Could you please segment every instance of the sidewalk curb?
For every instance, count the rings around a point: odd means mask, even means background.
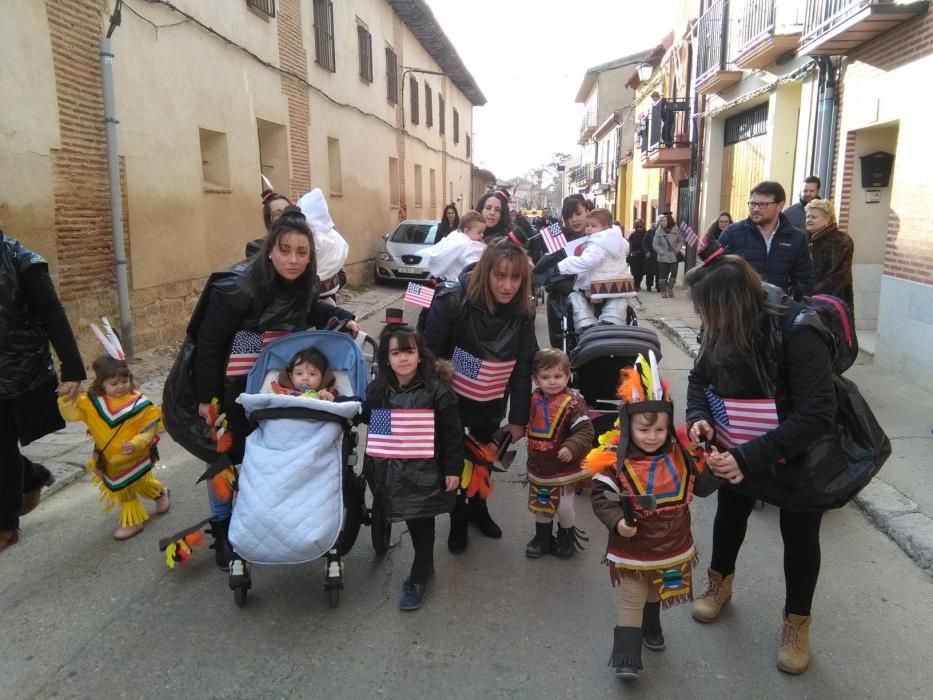
[[[933,576],[933,519],[921,511],[919,505],[907,496],[883,480],[875,477],[853,500],[876,527],[898,545],[904,553],[929,575]],[[676,345],[693,357],[697,357],[699,346],[696,340],[696,331],[680,321],[658,317],[649,319]]]

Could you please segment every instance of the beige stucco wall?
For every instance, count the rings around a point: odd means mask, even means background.
[[[54,227],[54,205],[50,149],[59,146],[58,112],[48,27],[44,3],[33,0],[8,0],[3,9],[6,19],[0,25],[0,92],[5,97],[0,126],[0,226],[8,236],[20,239],[47,258],[54,273],[57,261]]]

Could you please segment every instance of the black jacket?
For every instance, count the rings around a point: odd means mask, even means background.
[[[246,377],[225,378],[225,370],[235,334],[241,330],[260,332],[271,330],[301,331],[311,328],[324,328],[333,317],[337,319],[354,318],[350,312],[320,301],[314,296],[310,301],[296,294],[289,284],[278,282],[270,297],[261,300],[253,288],[248,273],[253,259],[238,264],[230,270],[214,273],[209,279],[187,328],[187,337],[167,378],[163,396],[163,418],[169,434],[186,449],[199,459],[209,461],[216,456],[203,421],[197,416],[198,403],[208,403],[215,397],[219,398],[234,439],[233,461],[238,463],[242,458],[244,441],[249,429],[242,407],[234,401],[245,388]]]
[[[427,381],[417,377],[412,384],[397,390],[387,385],[381,393],[376,384],[371,385],[366,401],[362,421],[369,423],[373,409],[434,409],[435,433],[435,458],[396,459],[367,457],[375,496],[383,507],[390,522],[431,517],[452,511],[456,493],[447,493],[445,489],[445,476],[459,476],[463,468],[464,446],[462,429],[460,425],[457,396],[449,386],[440,380]]]
[[[440,358],[450,359],[456,346],[481,359],[498,360],[516,360],[507,389],[507,395],[503,399],[480,403],[460,397],[459,401],[461,422],[463,426],[488,436],[499,427],[509,405],[509,422],[521,426],[526,425],[529,417],[531,386],[531,366],[534,355],[538,348],[534,329],[534,312],[526,313],[520,311],[516,304],[498,305],[495,314],[469,301],[464,291],[473,268],[468,266],[462,273],[458,282],[447,282],[438,287],[426,321],[423,337],[426,347]]]
[[[831,341],[815,313],[792,301],[782,318],[765,313],[760,320],[755,352],[748,356],[736,356],[714,361],[700,355],[689,375],[686,416],[688,425],[704,418],[713,425],[711,411],[705,393],[707,387],[722,397],[739,398],[774,397],[779,420],[778,427],[731,450],[745,478],[736,490],[784,507],[786,490],[782,482],[793,483],[793,459],[807,451],[814,443],[832,430],[836,414],[836,399],[830,355]]]
[[[721,246],[729,252],[744,258],[759,274],[764,281],[784,289],[797,297],[810,294],[814,286],[814,271],[806,236],[794,227],[782,212],[779,216],[778,227],[773,235],[769,252],[760,230],[749,218],[732,224],[723,231],[718,240]]]
[[[30,391],[40,385],[44,386],[54,380],[55,373],[49,346],[50,339],[62,363],[62,381],[79,381],[85,378],[84,366],[72,330],[49,277],[47,263],[42,257],[0,231],[0,398],[13,398]]]

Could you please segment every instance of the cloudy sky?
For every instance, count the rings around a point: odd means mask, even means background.
[[[426,0],[488,100],[487,106],[475,110],[474,138],[475,162],[505,180],[549,160],[555,151],[578,153],[576,142],[582,117],[582,106],[573,102],[587,68],[656,45],[672,26],[671,16],[677,0],[468,0]]]

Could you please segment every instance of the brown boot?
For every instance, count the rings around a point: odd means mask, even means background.
[[[2,551],[8,547],[17,543],[19,539],[19,529],[5,529],[0,531],[0,551]]]
[[[779,632],[780,646],[777,657],[777,666],[779,670],[789,674],[798,675],[806,671],[810,661],[810,645],[809,636],[811,617],[785,613],[784,622]]]
[[[732,587],[734,574],[730,574],[724,577],[718,572],[708,568],[708,578],[706,590],[693,601],[692,615],[695,620],[702,623],[711,623],[717,619],[723,606],[731,600],[732,594]]]

